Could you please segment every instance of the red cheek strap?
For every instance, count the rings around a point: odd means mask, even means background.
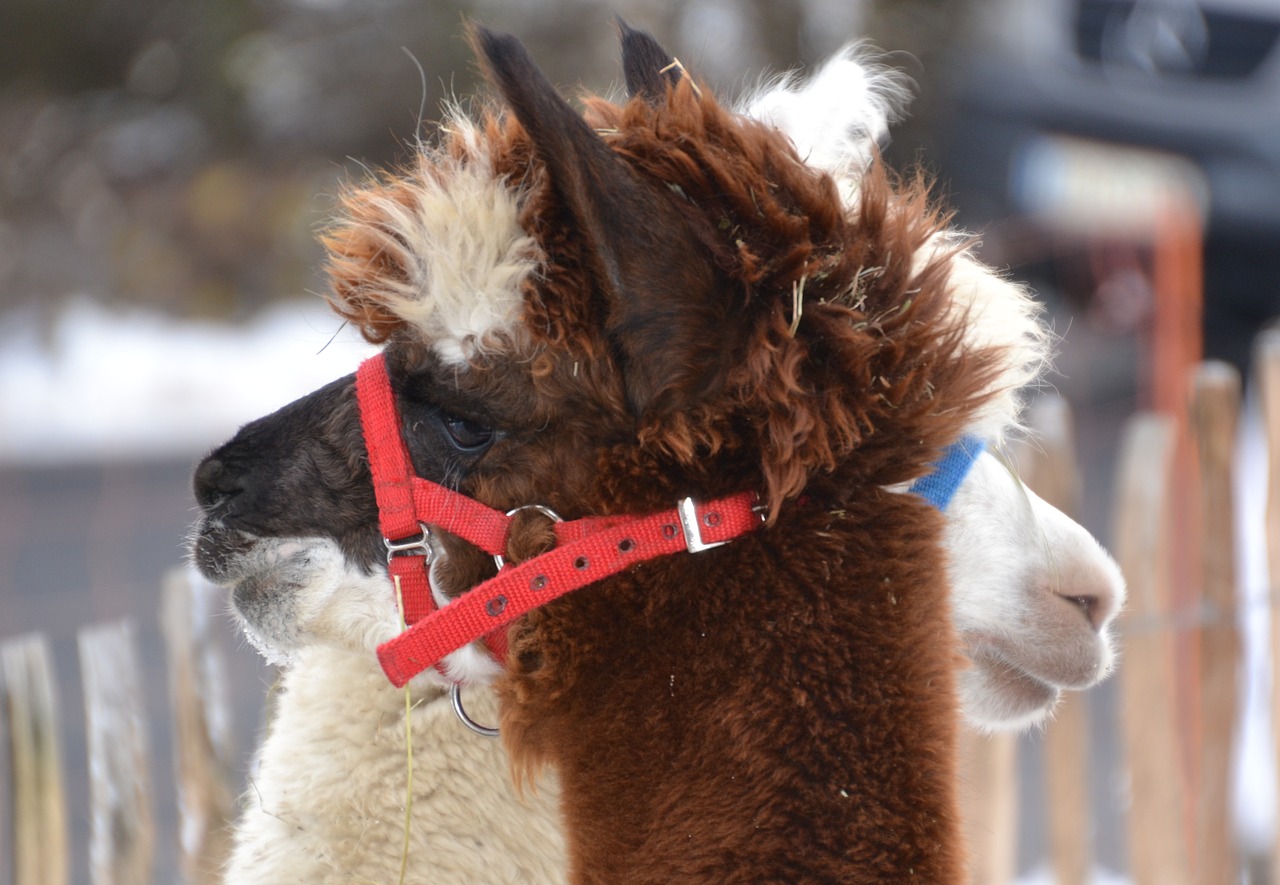
[[[410,627],[405,632],[380,646],[377,655],[390,681],[399,686],[459,648],[482,636],[490,636],[534,608],[647,560],[674,553],[699,552],[715,547],[762,526],[763,518],[755,492],[745,492],[700,505],[686,499],[675,509],[597,527],[577,539],[515,566],[510,566]]]

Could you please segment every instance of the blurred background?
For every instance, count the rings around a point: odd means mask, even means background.
[[[613,15],[649,30],[717,91],[733,97],[765,74],[813,65],[850,40],[866,38],[917,83],[910,117],[894,128],[887,154],[894,166],[923,165],[964,226],[983,233],[983,257],[1036,287],[1063,342],[1053,386],[1074,406],[1084,487],[1082,519],[1104,542],[1110,538],[1114,456],[1124,418],[1160,397],[1152,331],[1160,310],[1191,312],[1196,328],[1176,340],[1248,371],[1252,336],[1280,310],[1280,0],[473,0],[6,0],[0,10],[0,639],[37,629],[51,638],[62,696],[67,794],[87,795],[75,630],[94,621],[133,617],[142,647],[144,694],[163,711],[166,679],[155,611],[161,575],[184,560],[191,464],[240,425],[351,369],[367,351],[323,308],[316,237],[343,183],[404,156],[445,97],[473,92],[475,71],[460,32],[468,17],[516,34],[565,92],[615,90],[620,82]],[[1123,872],[1125,783],[1116,763],[1112,691],[1105,687],[1090,699],[1093,738],[1100,746],[1090,782],[1098,869]],[[1047,854],[1037,734],[1020,744],[1018,874],[1035,877]],[[238,757],[246,767],[270,676],[226,621]],[[1271,794],[1238,797],[1236,814],[1247,854],[1264,854],[1273,816]],[[162,715],[150,724],[158,815],[172,817],[172,757]],[[1194,253],[1193,267],[1161,295],[1161,241]],[[160,840],[156,880],[174,878],[176,846]],[[72,798],[73,844],[85,844],[85,803]],[[77,856],[72,881],[87,882],[87,860]]]

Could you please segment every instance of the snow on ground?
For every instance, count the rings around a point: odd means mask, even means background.
[[[183,322],[149,312],[109,310],[86,299],[74,303],[60,316],[46,341],[30,316],[0,317],[0,463],[38,464],[120,458],[195,457],[229,437],[241,424],[267,413],[329,381],[353,371],[363,357],[374,351],[349,328],[344,328],[319,297],[310,302],[286,302],[241,325]]]

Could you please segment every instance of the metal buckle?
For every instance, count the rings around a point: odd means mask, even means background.
[[[687,550],[693,554],[724,545],[728,541],[708,542],[703,540],[695,501],[690,497],[685,497],[678,502],[677,509],[681,531],[683,535]]]
[[[431,531],[427,524],[419,522],[422,534],[418,537],[399,540],[383,539],[387,550],[387,562],[390,563],[394,557],[415,555],[424,557],[424,564],[431,561],[432,553],[430,545]]]
[[[514,508],[506,512],[506,516],[509,518],[522,511],[527,510],[534,510],[549,518],[554,523],[560,523],[564,521],[562,517],[553,510],[545,505],[535,504],[526,504]],[[493,559],[496,567],[500,571],[504,568],[505,564],[504,556],[500,554],[494,554]]]
[[[461,700],[461,684],[453,683],[450,689],[450,696],[453,709],[460,721],[469,729],[480,735],[490,738],[496,738],[500,736],[500,728],[484,726],[476,722],[466,713]]]

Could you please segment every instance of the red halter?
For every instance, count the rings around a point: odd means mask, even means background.
[[[416,476],[400,432],[401,424],[381,354],[366,360],[357,371],[356,388],[382,531],[388,550],[388,569],[393,581],[399,577],[408,630],[378,647],[379,662],[390,680],[397,688],[450,653],[483,636],[500,661],[505,661],[506,645],[505,627],[532,609],[651,558],[684,551],[696,552],[717,546],[759,527],[763,522],[755,492],[738,493],[703,505],[684,498],[674,509],[642,517],[591,517],[555,524],[558,547],[515,566],[502,567],[497,575],[437,609],[428,581],[430,526],[446,529],[498,558],[505,553],[511,516],[444,487]]]

